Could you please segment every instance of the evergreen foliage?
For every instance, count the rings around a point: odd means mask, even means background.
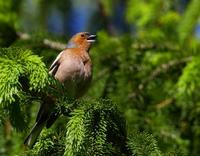
[[[93,82],[85,98],[77,100],[69,99],[65,93],[63,85],[49,76],[47,67],[61,50],[44,41],[48,40],[66,42],[66,38],[40,31],[31,33],[25,39],[18,33],[20,14],[20,7],[24,0],[17,1],[16,5],[9,0],[0,2],[0,128],[0,155],[37,155],[41,156],[48,155],[82,156],[93,155],[141,156],[183,155],[199,156],[200,150],[200,125],[199,117],[200,113],[199,93],[200,71],[200,44],[199,40],[195,35],[195,29],[199,21],[200,0],[190,0],[184,10],[180,10],[179,1],[143,0],[127,0],[124,14],[126,23],[130,28],[127,33],[120,36],[111,35],[114,31],[110,31],[113,27],[112,22],[117,7],[121,1],[98,1],[103,16],[101,20],[106,21],[107,25],[102,27],[103,30],[98,32],[98,42],[92,49],[90,53],[94,66]],[[46,94],[50,94],[58,98],[53,112],[61,117],[48,129],[44,128],[33,149],[24,149],[23,141],[30,128],[34,123],[39,105]],[[35,24],[39,25],[38,21],[45,21],[48,11],[54,6],[66,16],[66,8],[71,6],[64,6],[65,2],[59,3],[55,1],[37,0],[37,4],[40,8],[39,17]],[[43,12],[44,7],[48,8]]]
[[[25,85],[29,85],[23,87],[29,87],[26,89],[32,90],[39,91],[45,87],[47,85],[48,81],[48,74],[44,64],[38,56],[31,54],[33,53],[29,50],[25,50],[16,48],[2,48],[4,49],[0,49],[1,59],[0,57],[1,71],[1,81],[0,85],[1,93],[1,98],[0,96],[2,106],[4,106],[13,102],[18,98],[23,97],[23,91],[22,86]],[[28,80],[27,84],[21,84],[20,82],[20,78],[27,78]]]
[[[132,151],[132,155],[145,156],[159,156],[163,155],[159,149],[158,148],[157,142],[152,135],[151,135],[147,133],[143,132],[144,133],[135,133],[130,140],[129,145],[130,146]]]
[[[80,102],[83,104],[79,108],[72,112],[72,116],[70,120],[67,125],[66,139],[66,143],[65,155],[69,156],[76,155],[119,155],[123,155],[125,149],[126,141],[126,129],[125,124],[123,119],[117,111],[117,110],[110,102],[104,101],[94,101],[88,100],[90,101]]]
[[[2,48],[0,51],[1,58],[0,59],[0,71],[1,69],[0,78],[1,76],[0,83],[0,93],[1,109],[6,108],[10,111],[7,112],[10,117],[12,125],[19,130],[23,130],[27,125],[26,120],[25,122],[26,117],[25,112],[27,104],[31,102],[30,98],[32,98],[29,92],[33,90],[38,92],[45,87],[48,83],[48,74],[44,64],[38,56],[31,54],[33,53],[29,50],[17,48]]]

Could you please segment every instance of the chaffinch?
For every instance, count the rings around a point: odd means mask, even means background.
[[[96,36],[97,35],[92,35],[87,32],[80,32],[82,33],[78,33],[71,38],[67,45],[66,49],[63,50],[57,57],[50,67],[49,72],[52,76],[53,76],[59,81],[64,84],[66,90],[68,95],[72,98],[78,98],[84,95],[84,93],[88,90],[92,77],[92,63],[89,55],[89,51],[93,42],[95,42]],[[43,100],[43,102],[40,107],[40,109],[37,116],[35,125],[33,127],[30,133],[25,140],[24,144],[29,147],[33,146],[35,142],[41,131],[47,123],[49,128],[52,124],[52,122],[48,125],[48,121],[52,112],[52,108],[55,102],[55,99],[48,96]]]

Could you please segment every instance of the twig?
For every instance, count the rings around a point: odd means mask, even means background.
[[[173,67],[178,65],[184,63],[191,61],[193,57],[191,56],[187,57],[186,57],[179,60],[174,60],[170,61],[167,63],[165,63],[158,67],[154,70],[153,70],[151,74],[139,84],[136,91],[130,94],[129,93],[129,98],[135,97],[137,94],[143,90],[145,85],[156,77],[162,73],[166,72]]]
[[[163,43],[162,45],[151,42],[148,42],[144,43],[146,42],[141,43],[141,42],[139,43],[136,41],[130,46],[134,49],[142,52],[143,51],[155,50],[156,48],[156,50],[167,51],[180,51],[180,47],[178,46],[176,46],[170,43]]]
[[[66,48],[66,44],[59,42],[48,39],[44,38],[46,39],[43,39],[42,43],[43,45],[52,49],[58,50],[62,50]],[[18,32],[17,34],[19,39],[24,40],[30,40],[31,38],[31,36],[30,35],[26,33]]]
[[[43,42],[44,45],[52,49],[61,50],[65,49],[66,48],[66,44],[65,44],[58,42],[47,39],[44,39]]]
[[[162,101],[156,105],[156,108],[159,110],[173,103],[174,99],[173,98],[169,98],[167,99],[166,99]]]
[[[20,32],[17,32],[17,35],[19,39],[24,40],[29,40],[31,38],[29,34]]]

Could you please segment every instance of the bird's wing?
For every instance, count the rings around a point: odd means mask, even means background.
[[[60,59],[63,52],[61,52],[57,57],[52,64],[49,69],[49,73],[52,75],[56,75],[54,74],[56,73],[60,63],[59,62]]]
[[[62,59],[61,63],[59,64],[59,68],[56,72],[55,77],[56,79],[63,83],[66,83],[66,81],[71,80],[73,78],[77,77],[77,76],[82,74],[84,71],[84,66],[80,58],[76,57],[75,57],[69,53],[72,53],[70,52],[68,53],[64,53]]]

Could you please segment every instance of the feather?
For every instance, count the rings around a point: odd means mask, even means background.
[[[79,48],[79,46],[72,41],[69,41],[66,47],[67,48]]]
[[[33,146],[36,141],[36,140],[44,126],[45,126],[45,122],[41,123],[36,122],[32,129],[31,130],[30,134],[28,135],[24,142],[24,145],[31,147]]]
[[[57,57],[52,64],[49,69],[49,74],[54,75],[55,75],[56,72],[58,68],[60,63],[59,62],[60,59],[63,52],[61,52]]]

